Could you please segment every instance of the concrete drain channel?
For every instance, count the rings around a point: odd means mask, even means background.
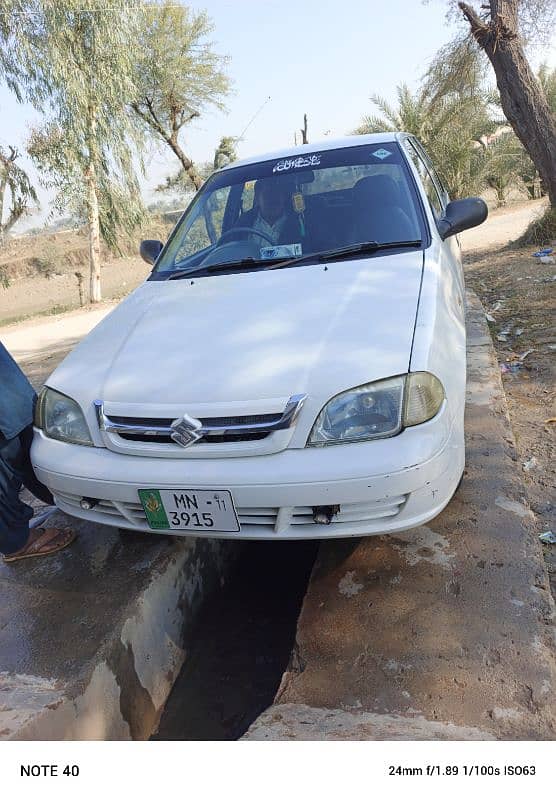
[[[151,738],[162,740],[232,740],[240,738],[256,718],[271,705],[289,661],[294,642],[298,617],[319,545],[318,541],[286,542],[249,542],[243,545],[240,555],[224,587],[208,599],[197,620],[185,662],[169,696],[156,733]]]

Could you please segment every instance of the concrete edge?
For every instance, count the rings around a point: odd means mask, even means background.
[[[420,714],[410,715],[385,714],[339,709],[315,708],[303,704],[287,703],[271,707],[255,720],[243,738],[254,741],[279,740],[317,741],[324,740],[349,740],[364,741],[397,740],[426,741],[430,740],[447,741],[472,741],[495,740],[492,734],[482,729],[429,720]]]
[[[0,740],[112,740],[147,739],[155,731],[166,700],[185,660],[196,618],[205,598],[224,581],[235,553],[226,541],[184,539],[179,542],[169,560],[156,568],[144,587],[114,623],[116,627],[91,660],[73,680],[63,683],[57,679],[34,676],[0,673]]]

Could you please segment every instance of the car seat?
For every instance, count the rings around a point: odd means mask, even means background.
[[[418,234],[409,216],[402,208],[403,200],[400,188],[394,179],[387,175],[379,174],[360,179],[353,188],[353,212],[350,238],[352,243],[368,241],[388,242],[393,241],[401,241],[416,238]]]

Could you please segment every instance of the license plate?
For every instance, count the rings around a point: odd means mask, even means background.
[[[230,491],[217,490],[201,490],[179,489],[173,490],[139,489],[138,493],[150,528],[156,530],[179,530],[213,532],[239,532],[240,528]]]

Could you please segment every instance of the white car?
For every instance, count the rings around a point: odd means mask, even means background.
[[[484,221],[488,210],[480,198],[451,201],[418,141],[404,133],[383,133],[303,146],[233,163],[213,174],[194,198],[166,243],[143,241],[141,255],[154,266],[150,277],[93,330],[51,375],[38,400],[32,461],[38,477],[50,488],[59,507],[71,515],[120,528],[185,535],[250,539],[297,539],[384,534],[417,527],[436,516],[448,503],[463,476],[466,355],[463,278],[457,233]]]

